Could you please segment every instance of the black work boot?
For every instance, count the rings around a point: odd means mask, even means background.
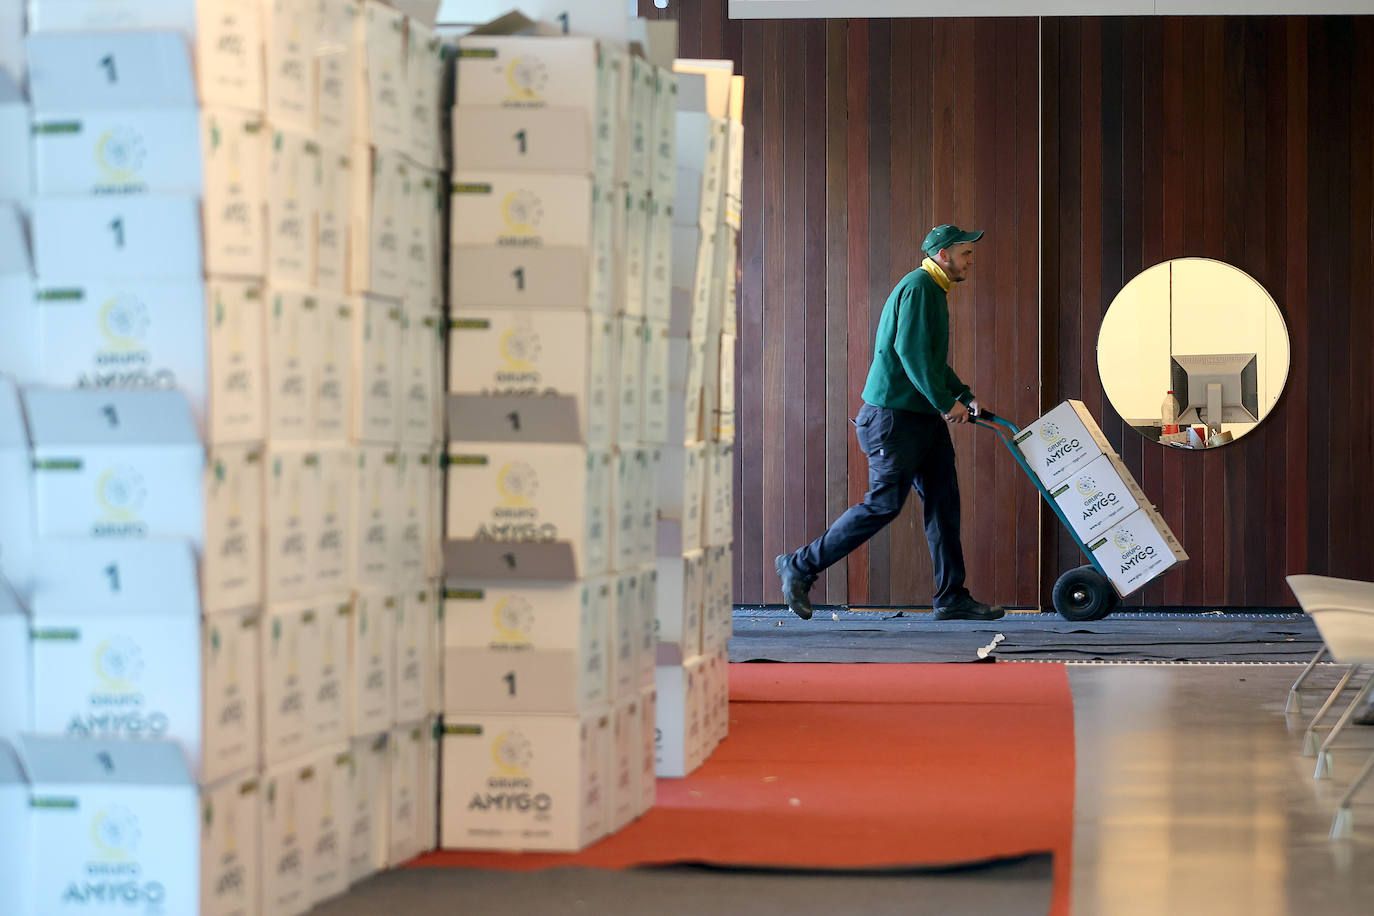
[[[947,607],[934,609],[934,620],[966,620],[989,621],[1002,618],[1006,613],[1001,606],[989,605],[976,601],[970,596],[965,596],[957,602]]]
[[[783,598],[788,607],[801,619],[808,620],[812,618],[813,608],[808,593],[811,586],[815,580],[814,576],[805,576],[796,571],[791,561],[791,555],[785,554],[775,558],[775,569],[780,579]]]

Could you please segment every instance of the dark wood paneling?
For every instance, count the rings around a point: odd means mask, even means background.
[[[1374,292],[1374,153],[1370,122],[1374,117],[1374,21],[1365,17],[1048,20],[1043,48],[1056,64],[1046,68],[1044,126],[1060,147],[1046,146],[1044,187],[1060,199],[1044,205],[1047,266],[1042,326],[1060,335],[1046,350],[1047,404],[1089,389],[1087,370],[1062,357],[1077,318],[1080,345],[1095,333],[1101,314],[1087,298],[1095,256],[1101,257],[1103,304],[1140,269],[1174,256],[1222,258],[1255,277],[1279,303],[1293,346],[1288,388],[1268,421],[1234,446],[1200,455],[1164,451],[1123,429],[1109,403],[1100,403],[1104,431],[1122,436],[1120,451],[1191,553],[1191,563],[1128,600],[1129,605],[1283,606],[1294,603],[1282,576],[1299,571],[1374,579],[1374,557],[1364,546],[1374,534],[1368,512],[1374,456],[1370,447]],[[1064,105],[1079,80],[1101,85],[1101,113]],[[1045,584],[1068,563],[1046,553]],[[1100,197],[1092,197],[1091,162],[1101,165]],[[1083,174],[1082,199],[1074,203],[1065,192]],[[1333,416],[1322,404],[1351,404],[1349,415]],[[1081,139],[1077,155],[1064,144],[1069,137]],[[1077,53],[1066,36],[1081,29]]]
[[[867,466],[847,421],[859,409],[877,315],[894,281],[919,263],[917,244],[931,224],[949,221],[987,229],[974,278],[951,295],[951,362],[988,405],[1022,422],[1070,396],[1087,404],[1190,552],[1192,562],[1131,599],[1130,605],[1291,605],[1283,576],[1299,570],[1374,579],[1372,496],[1374,352],[1374,22],[1367,17],[837,20],[799,24],[728,20],[723,0],[678,0],[663,12],[643,0],[642,15],[678,17],[683,56],[732,57],[747,78],[745,186],[739,360],[739,469],[736,601],[776,601],[772,556],[814,537],[867,489]],[[1097,330],[1111,298],[1142,268],[1182,255],[1224,258],[1257,278],[1275,297],[1287,323],[1293,357],[1286,391],[1267,423],[1232,447],[1196,456],[1160,450],[1127,429],[1103,394],[1095,360]],[[1083,562],[1076,548],[996,442],[981,430],[955,430],[971,588],[1010,605],[1044,602],[1058,574]],[[918,499],[887,533],[822,578],[815,596],[829,603],[927,605],[931,584]]]

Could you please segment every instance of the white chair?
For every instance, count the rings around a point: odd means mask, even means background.
[[[1315,728],[1360,667],[1374,665],[1374,583],[1309,575],[1287,576],[1288,582],[1303,609],[1314,620],[1332,660],[1350,667],[1309,726],[1304,738],[1304,753],[1315,743]],[[1367,679],[1316,753],[1317,761],[1314,778],[1330,776],[1331,764],[1330,752],[1336,738],[1349,723],[1374,686],[1374,678]],[[1331,830],[1332,837],[1348,836],[1354,826],[1350,805],[1357,792],[1374,771],[1374,757],[1372,755],[1342,800]]]

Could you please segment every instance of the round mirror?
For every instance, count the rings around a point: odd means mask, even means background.
[[[1146,438],[1172,448],[1203,449],[1222,445],[1248,434],[1273,409],[1284,387],[1291,361],[1286,324],[1274,300],[1254,278],[1229,264],[1205,258],[1181,258],[1155,265],[1133,278],[1116,296],[1103,319],[1097,346],[1098,366],[1104,391],[1119,415]]]

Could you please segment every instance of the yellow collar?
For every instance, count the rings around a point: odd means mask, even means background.
[[[925,270],[947,294],[951,290],[952,284],[940,265],[931,258],[925,258],[921,265],[921,269]]]

